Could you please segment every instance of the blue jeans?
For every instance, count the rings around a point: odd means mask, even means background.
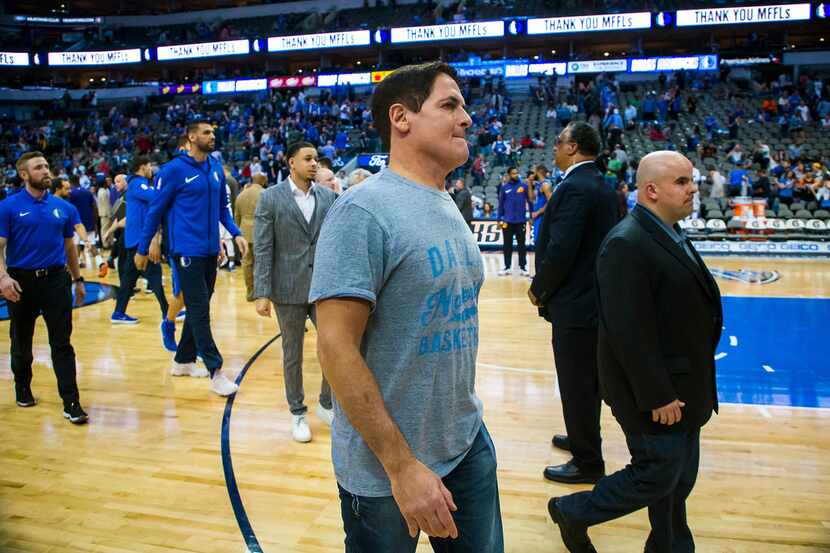
[[[483,424],[469,452],[458,466],[441,480],[451,493],[458,510],[452,514],[460,536],[456,539],[430,537],[432,548],[437,553],[503,553],[504,549],[494,446],[487,430]],[[410,537],[407,525],[393,497],[365,497],[352,494],[338,485],[341,504],[341,513],[344,524],[346,553],[414,553],[419,539]]]
[[[562,497],[559,502],[559,507],[566,520],[578,525],[590,526],[624,516],[647,506],[651,527],[645,549],[646,553],[693,553],[695,549],[693,537],[687,523],[685,503],[695,484],[699,465],[699,448],[700,428],[690,430],[661,434],[626,434],[626,440],[631,456],[631,463],[621,470],[600,480],[592,491],[581,492]]]
[[[175,255],[174,260],[176,266],[187,314],[174,360],[178,363],[191,363],[196,361],[197,353],[201,356],[206,367],[212,376],[216,370],[221,369],[223,361],[213,338],[210,326],[210,299],[214,290],[217,273],[217,257],[186,257]]]

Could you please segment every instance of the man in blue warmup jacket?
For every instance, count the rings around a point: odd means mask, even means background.
[[[195,121],[188,124],[187,133],[190,144],[190,154],[180,154],[162,167],[157,179],[158,191],[150,205],[143,225],[134,264],[142,271],[147,265],[150,243],[156,234],[162,218],[168,214],[169,251],[175,263],[187,311],[187,315],[171,372],[175,376],[199,376],[195,363],[198,352],[211,376],[213,391],[222,396],[229,396],[236,392],[237,386],[222,374],[223,360],[214,341],[210,327],[209,301],[215,286],[219,248],[219,226],[220,222],[232,236],[242,255],[246,255],[248,244],[233,221],[223,169],[220,162],[209,156],[215,145],[214,128],[206,121]]]
[[[129,178],[125,195],[126,201],[126,211],[125,242],[126,254],[119,270],[120,283],[116,299],[116,306],[111,318],[112,324],[136,324],[139,320],[126,314],[126,309],[139,275],[147,279],[149,288],[155,294],[162,312],[162,320],[167,316],[168,303],[164,293],[161,267],[159,263],[160,251],[160,236],[154,236],[150,249],[150,261],[145,270],[139,271],[134,262],[134,258],[138,245],[143,225],[149,206],[157,192],[151,181],[152,169],[149,158],[137,155],[132,164],[132,174]],[[162,335],[164,340],[164,326],[162,326]]]
[[[499,271],[498,276],[510,275],[512,271],[513,237],[515,236],[518,247],[520,274],[526,277],[531,276],[526,267],[526,225],[528,208],[532,208],[535,198],[534,190],[520,179],[519,170],[515,167],[509,167],[508,172],[509,180],[500,187],[499,194],[498,218],[502,228],[503,236],[504,270]]]

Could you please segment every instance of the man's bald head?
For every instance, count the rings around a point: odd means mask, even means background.
[[[117,174],[115,177],[114,182],[116,189],[120,192],[126,189],[127,185],[127,178],[125,174]]]
[[[666,223],[672,225],[678,221],[683,219],[691,213],[694,195],[698,191],[692,177],[693,164],[684,156],[674,151],[655,151],[642,158],[639,164],[636,177],[638,193],[638,203],[649,209],[661,218]]]
[[[335,192],[335,193],[339,193],[338,187],[338,183],[332,170],[324,167],[317,170],[316,179],[317,183]]]

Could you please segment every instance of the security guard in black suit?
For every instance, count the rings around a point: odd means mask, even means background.
[[[82,303],[85,293],[83,281],[80,275],[78,255],[73,243],[74,224],[80,222],[77,212],[71,204],[49,193],[51,178],[48,163],[41,152],[27,152],[17,160],[17,171],[26,186],[20,192],[0,202],[0,292],[7,301],[10,320],[11,366],[15,381],[16,403],[22,407],[32,407],[37,403],[31,391],[33,354],[32,343],[36,319],[42,313],[47,327],[52,361],[64,407],[63,416],[75,425],[87,422],[87,415],[81,407],[76,379],[75,353],[70,341],[72,326],[72,287],[74,282],[76,301]]]
[[[565,174],[564,180],[551,196],[540,227],[536,259],[536,274],[528,296],[553,327],[553,349],[567,435],[554,437],[554,445],[572,452],[573,460],[561,465],[547,467],[544,471],[545,478],[562,483],[593,483],[605,474],[600,435],[600,400],[596,359],[597,329],[597,312],[594,287],[594,265],[599,247],[608,232],[618,221],[617,196],[606,183],[594,160],[601,147],[599,133],[585,122],[575,122],[567,126],[559,135],[555,148],[555,163]]]
[[[686,499],[691,492],[698,474],[700,429],[718,409],[714,355],[721,334],[723,317],[719,290],[707,267],[676,223],[689,215],[697,187],[692,178],[692,164],[677,152],[656,152],[643,157],[637,172],[638,205],[605,239],[598,258],[596,277],[600,323],[598,353],[601,392],[625,434],[632,461],[623,469],[600,480],[592,490],[550,500],[548,507],[570,552],[594,552],[586,528],[647,507],[652,528],[645,547],[646,553],[692,553],[696,547],[686,519]]]

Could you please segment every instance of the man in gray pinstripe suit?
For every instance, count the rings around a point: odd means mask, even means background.
[[[270,317],[273,302],[282,336],[284,380],[287,400],[292,414],[292,437],[299,442],[311,441],[311,432],[306,419],[307,408],[305,404],[302,373],[303,345],[306,319],[310,318],[316,326],[315,306],[308,301],[316,243],[321,225],[336,196],[330,189],[313,184],[318,168],[316,147],[306,142],[298,142],[289,146],[287,153],[290,169],[289,178],[261,194],[255,213],[254,292],[257,313],[264,317]],[[323,377],[317,413],[329,426],[333,418],[330,386]]]

